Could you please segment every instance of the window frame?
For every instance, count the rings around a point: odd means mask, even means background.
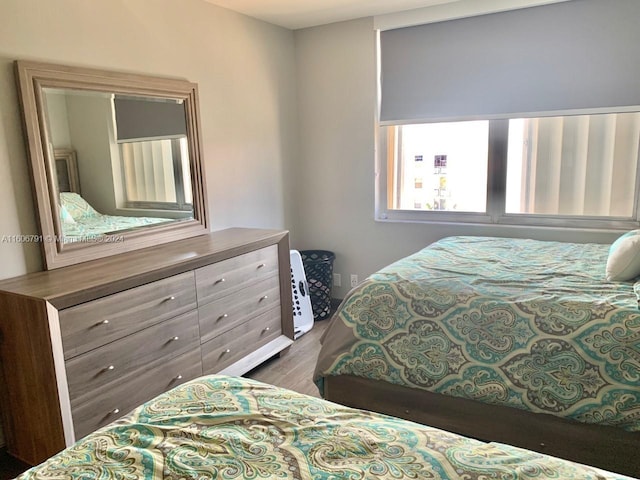
[[[397,147],[389,144],[389,129],[412,124],[425,123],[417,121],[395,122],[379,122],[376,131],[376,158],[375,221],[393,222],[441,224],[484,225],[491,226],[538,227],[566,229],[589,229],[616,230],[640,228],[640,155],[636,162],[635,195],[633,209],[635,216],[627,217],[608,217],[506,213],[507,152],[508,148],[508,127],[510,118],[535,118],[539,117],[640,111],[640,106],[562,112],[549,112],[503,117],[464,119],[444,119],[437,122],[476,120],[489,120],[489,130],[487,190],[486,213],[466,212],[410,210],[394,209],[387,208],[395,190],[389,175],[390,169],[399,168],[391,155]],[[395,135],[391,135],[394,141],[398,140]]]
[[[143,139],[129,139],[118,142],[119,156],[119,163],[122,181],[123,208],[132,209],[159,210],[185,212],[189,212],[193,210],[193,205],[186,201],[185,187],[183,179],[183,173],[181,151],[180,146],[181,136],[175,137],[163,137]],[[144,201],[135,201],[129,200],[129,193],[127,189],[126,172],[122,151],[122,145],[125,144],[152,140],[171,140],[172,162],[176,194],[176,202]]]

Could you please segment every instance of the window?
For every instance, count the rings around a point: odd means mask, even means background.
[[[178,99],[155,97],[140,97],[116,94],[112,99],[113,117],[119,151],[119,196],[118,205],[125,208],[140,209],[175,210],[185,212],[191,212],[193,208],[187,135],[186,113],[183,101]]]
[[[606,2],[586,1],[558,3],[439,21],[423,24],[381,30],[377,37],[377,119],[380,123],[376,218],[403,221],[490,223],[586,228],[625,228],[638,226],[638,113],[640,62],[628,62],[640,54],[640,43],[626,33],[638,34],[630,25],[640,10],[640,1],[620,0],[611,9]],[[466,130],[479,120],[487,121],[483,140]]]
[[[187,211],[192,209],[192,193],[189,172],[189,157],[186,137],[175,138],[155,139],[140,141],[130,141],[120,143],[120,150],[125,206],[129,208],[144,208],[169,209]]]
[[[409,125],[389,128],[393,150],[390,161],[394,172],[392,184],[393,196],[392,208],[404,210],[485,212],[488,156],[488,121]]]
[[[377,218],[416,221],[437,221],[591,227],[638,226],[638,162],[640,139],[640,112],[632,111],[474,121],[382,126],[382,152],[386,152],[386,169],[382,170]]]

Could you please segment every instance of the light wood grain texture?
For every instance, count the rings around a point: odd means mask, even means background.
[[[190,377],[202,372],[201,340],[194,270],[231,259],[239,286],[214,299],[233,312],[243,312],[232,329],[224,332],[225,337],[210,336],[216,351],[234,349],[223,361],[209,366],[213,369],[231,368],[240,375],[287,348],[293,341],[288,232],[284,231],[251,229],[230,229],[165,245],[58,269],[28,275],[0,282],[0,322],[2,366],[8,393],[2,409],[5,414],[5,429],[10,453],[30,464],[36,464],[70,444],[76,436],[115,418],[115,414],[104,414],[117,408],[119,414],[155,396],[169,385],[166,375],[176,356],[198,350],[190,365],[177,365]],[[261,266],[263,252],[268,252],[270,266]],[[106,376],[109,372],[120,376],[112,381]],[[87,331],[107,326],[114,329],[96,330],[97,334]]]
[[[198,319],[198,314],[195,310],[147,328],[73,358],[66,362],[68,385],[72,406],[80,402],[86,401],[86,396],[93,397],[97,389],[106,385],[115,385],[128,373],[137,371],[159,359],[166,361],[185,352],[197,349],[200,343]]]
[[[279,265],[288,265],[289,261],[283,262],[282,252],[285,251],[288,259],[288,233],[280,230],[232,228],[208,235],[204,235],[138,251],[92,261],[52,271],[38,272],[6,280],[0,281],[0,290],[46,300],[58,309],[65,308],[185,272],[274,244],[278,244]]]
[[[73,357],[128,335],[133,332],[195,309],[196,305],[195,283],[193,271],[160,280],[59,311],[65,354],[66,358]],[[135,318],[135,322],[130,321]]]
[[[59,174],[61,168],[64,172],[64,179],[66,179],[68,188],[64,189],[60,186],[61,181],[58,174],[58,180],[59,190],[62,192],[74,192],[80,194],[81,192],[80,188],[79,177],[76,154],[75,150],[67,148],[56,148],[54,151],[54,156],[56,164],[56,170]]]
[[[320,339],[330,321],[315,322],[311,330],[297,339],[289,349],[286,355],[278,357],[274,357],[245,375],[256,380],[316,397],[320,396],[317,386],[313,383],[313,374],[318,354],[320,350]]]
[[[54,269],[153,246],[207,233],[209,226],[206,197],[205,179],[201,158],[202,154],[197,85],[182,79],[158,77],[29,61],[15,61],[15,68],[30,161],[34,199],[37,207],[40,230],[43,239],[40,243],[47,269]],[[52,145],[47,126],[47,117],[44,102],[44,88],[52,88],[78,90],[177,100],[184,104],[192,186],[194,219],[116,233],[124,237],[125,241],[107,242],[85,242],[65,243],[58,241],[62,236],[58,203],[58,191],[55,170],[55,159],[49,149],[43,149],[43,145]]]
[[[273,340],[247,355],[238,361],[218,372],[217,373],[224,375],[241,376],[274,356],[272,352],[277,351],[282,355],[293,342],[294,341],[282,335],[280,335]]]
[[[73,408],[75,432],[78,439],[126,414],[147,400],[159,394],[184,382],[202,375],[199,346],[194,350],[172,359],[166,360],[160,359],[142,368],[130,373],[114,384],[110,384],[96,390],[94,396],[83,403]]]
[[[278,268],[277,245],[265,248],[207,266],[196,270],[196,286],[199,305],[209,303],[232,293],[242,290],[260,280],[277,276]]]
[[[250,286],[240,291],[233,293],[213,302],[202,305],[199,309],[200,333],[203,343],[220,334],[229,330],[251,318],[278,307],[280,303],[280,290],[277,275]]]
[[[2,335],[0,346],[3,374],[6,385],[7,396],[3,398],[4,430],[9,453],[24,462],[33,464],[34,459],[44,459],[65,447],[64,432],[58,398],[55,369],[49,331],[46,302],[42,300],[35,300],[15,295],[0,295],[0,327]],[[39,435],[31,435],[36,430]]]
[[[201,345],[203,370],[204,374],[217,373],[246,356],[257,347],[263,346],[281,335],[280,310],[276,308],[268,311],[212,339]]]

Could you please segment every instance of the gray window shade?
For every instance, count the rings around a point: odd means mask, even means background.
[[[116,96],[114,100],[118,141],[186,135],[186,118],[183,104],[159,99],[146,99]]]
[[[575,0],[568,2],[386,31],[381,32],[381,121],[388,123],[486,117],[508,114],[633,105],[640,105],[640,0]]]

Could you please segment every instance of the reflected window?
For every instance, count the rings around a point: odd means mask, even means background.
[[[191,210],[193,201],[189,170],[189,159],[187,141],[186,136],[177,138],[169,138],[121,142],[120,151],[125,203],[128,208],[149,208],[187,210]]]
[[[126,208],[192,211],[192,195],[186,121],[184,105],[180,102],[172,99],[139,97],[116,95],[113,100],[114,113],[121,164],[122,180],[122,199]]]

